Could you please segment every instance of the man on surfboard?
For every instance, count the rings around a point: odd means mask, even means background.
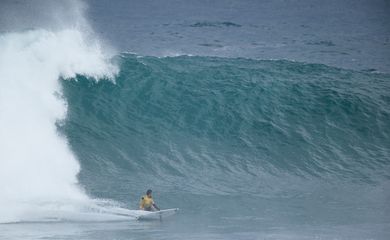
[[[145,196],[142,197],[140,203],[140,208],[141,210],[150,211],[160,211],[160,210],[154,202],[153,198],[152,197],[152,190],[150,189],[148,189]]]

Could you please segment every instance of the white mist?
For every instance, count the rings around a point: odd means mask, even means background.
[[[76,211],[77,206],[86,204],[90,200],[78,185],[77,177],[80,167],[78,162],[72,153],[64,136],[60,136],[56,128],[56,122],[65,118],[67,109],[66,103],[61,97],[61,86],[59,82],[60,77],[68,78],[74,77],[77,73],[97,78],[112,77],[118,70],[108,62],[97,42],[93,44],[86,42],[81,32],[75,29],[57,31],[35,30],[19,33],[10,33],[0,36],[0,222],[28,221],[45,218],[36,214],[46,214],[50,217],[57,215],[49,212],[62,210],[71,211]]]

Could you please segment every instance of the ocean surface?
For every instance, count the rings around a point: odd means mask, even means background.
[[[333,239],[384,240],[390,238],[390,8],[388,1],[189,1],[39,1],[2,1],[0,10],[0,239],[238,239],[248,240]],[[137,221],[134,215],[141,197],[148,188],[153,189],[154,200],[161,209],[179,208],[177,215],[158,221]]]

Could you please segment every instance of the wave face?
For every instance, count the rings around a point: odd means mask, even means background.
[[[114,83],[109,81],[96,82],[81,74],[73,80],[63,80],[64,95],[69,104],[68,118],[62,130],[68,137],[71,145],[81,162],[82,168],[80,179],[91,193],[103,197],[113,197],[128,202],[128,195],[136,197],[140,190],[152,186],[162,192],[184,192],[203,195],[238,195],[242,194],[273,195],[292,189],[303,188],[311,182],[315,185],[320,182],[351,184],[374,184],[389,179],[390,135],[390,75],[343,70],[316,64],[308,64],[286,61],[266,61],[188,56],[157,58],[124,54],[115,58],[121,69]]]
[[[229,239],[244,231],[253,238],[271,233],[280,234],[282,239],[301,239],[315,235],[311,229],[322,229],[328,236],[349,239],[356,228],[362,226],[364,233],[360,238],[387,239],[388,207],[390,136],[390,76],[385,74],[351,71],[315,64],[307,64],[288,61],[263,61],[247,59],[185,56],[159,58],[122,54],[108,61],[98,45],[88,43],[78,30],[49,31],[34,30],[26,32],[2,35],[1,40],[0,74],[2,87],[0,91],[0,155],[1,223],[33,221],[129,221],[137,213],[127,208],[136,208],[139,196],[146,188],[153,188],[161,208],[179,207],[183,210],[178,219],[162,237],[177,236],[211,239],[218,237]],[[12,233],[24,232],[25,224],[19,224]],[[71,240],[78,237],[79,232],[68,235]],[[98,229],[113,227],[104,222]],[[150,230],[147,226],[143,231],[148,235]],[[302,235],[302,226],[309,226]],[[193,228],[200,229],[198,233],[193,233]],[[283,228],[274,230],[276,225]]]

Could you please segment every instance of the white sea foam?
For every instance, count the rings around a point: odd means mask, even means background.
[[[101,208],[97,207],[96,200],[91,200],[78,184],[77,175],[80,169],[79,163],[71,151],[66,138],[58,133],[55,123],[66,117],[67,105],[61,95],[60,77],[69,78],[79,74],[87,75],[97,79],[114,77],[118,69],[108,62],[109,56],[105,55],[98,42],[87,40],[81,31],[74,28],[55,31],[51,30],[33,30],[16,33],[7,33],[0,36],[0,222],[37,221],[63,218],[81,220],[102,219],[111,220],[124,217],[99,215]]]

